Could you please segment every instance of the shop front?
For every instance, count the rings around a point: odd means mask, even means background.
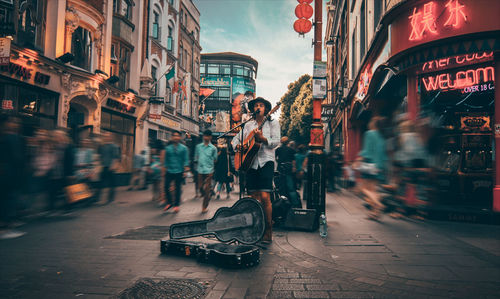
[[[108,98],[102,107],[101,112],[101,119],[100,128],[101,132],[109,132],[113,138],[114,143],[120,147],[120,163],[117,173],[128,173],[132,171],[132,165],[134,153],[135,139],[136,118],[135,114],[137,109],[135,106],[126,104],[123,102],[116,99]]]
[[[479,0],[454,0],[450,1],[417,1],[400,5],[385,19],[389,26],[391,53],[388,64],[395,72],[397,77],[406,79],[406,95],[398,107],[400,113],[420,125],[421,134],[429,151],[429,161],[432,171],[434,193],[431,197],[431,204],[500,211],[500,196],[493,196],[496,169],[495,158],[495,141],[494,129],[499,118],[495,113],[498,106],[498,85],[495,80],[498,69],[500,49],[500,22],[497,15],[500,10],[500,2]]]
[[[49,129],[53,129],[57,127],[58,121],[58,110],[60,95],[57,91],[59,88],[59,81],[56,74],[49,72],[46,68],[42,69],[38,63],[32,60],[30,56],[22,56],[18,55],[17,49],[13,50],[16,54],[11,60],[4,65],[0,65],[0,103],[1,101],[0,113],[16,116],[22,119],[22,123],[26,134],[31,135],[36,128]]]

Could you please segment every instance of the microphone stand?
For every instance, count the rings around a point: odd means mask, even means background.
[[[250,121],[255,119],[251,118],[247,120],[236,126],[228,131],[217,137],[217,140],[226,136],[230,133],[233,132],[239,128],[241,128],[241,132],[242,131],[246,123],[250,122]],[[242,185],[241,181],[242,175],[241,166],[239,171],[238,169],[239,181],[239,198],[241,201],[242,197]],[[244,140],[243,137],[243,131],[240,135],[240,143],[238,144],[242,145]],[[240,158],[240,162],[242,160],[243,156],[243,150],[239,151]],[[239,154],[238,153],[234,153],[237,154]]]

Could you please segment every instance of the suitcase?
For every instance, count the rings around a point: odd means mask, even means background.
[[[260,251],[259,247],[252,245],[261,240],[263,236],[265,227],[264,213],[261,204],[252,198],[247,197],[238,201],[230,208],[224,207],[217,210],[215,214],[211,219],[187,222],[174,224],[170,226],[170,240],[162,240],[160,245],[162,254],[181,256],[188,256],[192,257],[196,256],[199,262],[210,263],[220,267],[233,268],[244,268],[253,266],[259,264],[260,260]],[[220,243],[207,244],[199,242],[182,241],[182,239],[208,235],[215,236]],[[242,245],[236,245],[226,244],[226,242],[235,242]]]
[[[318,217],[316,209],[300,209],[292,208],[288,213],[284,224],[284,228],[292,230],[309,231],[315,231],[318,229],[319,225]]]

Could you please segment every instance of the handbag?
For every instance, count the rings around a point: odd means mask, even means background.
[[[83,183],[80,183],[76,184],[70,185],[64,188],[66,195],[68,204],[69,203],[75,203],[85,199],[91,198],[93,195],[89,188],[87,184]]]

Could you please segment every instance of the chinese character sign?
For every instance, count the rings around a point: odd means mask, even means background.
[[[451,28],[457,28],[467,21],[467,16],[465,12],[465,5],[461,4],[458,0],[450,0],[443,6],[441,3],[429,2],[423,5],[423,7],[414,7],[409,17],[408,16],[409,21],[410,33],[408,39],[411,41],[418,41],[429,35],[438,35],[440,30]],[[441,23],[441,19],[446,21],[442,22]]]

